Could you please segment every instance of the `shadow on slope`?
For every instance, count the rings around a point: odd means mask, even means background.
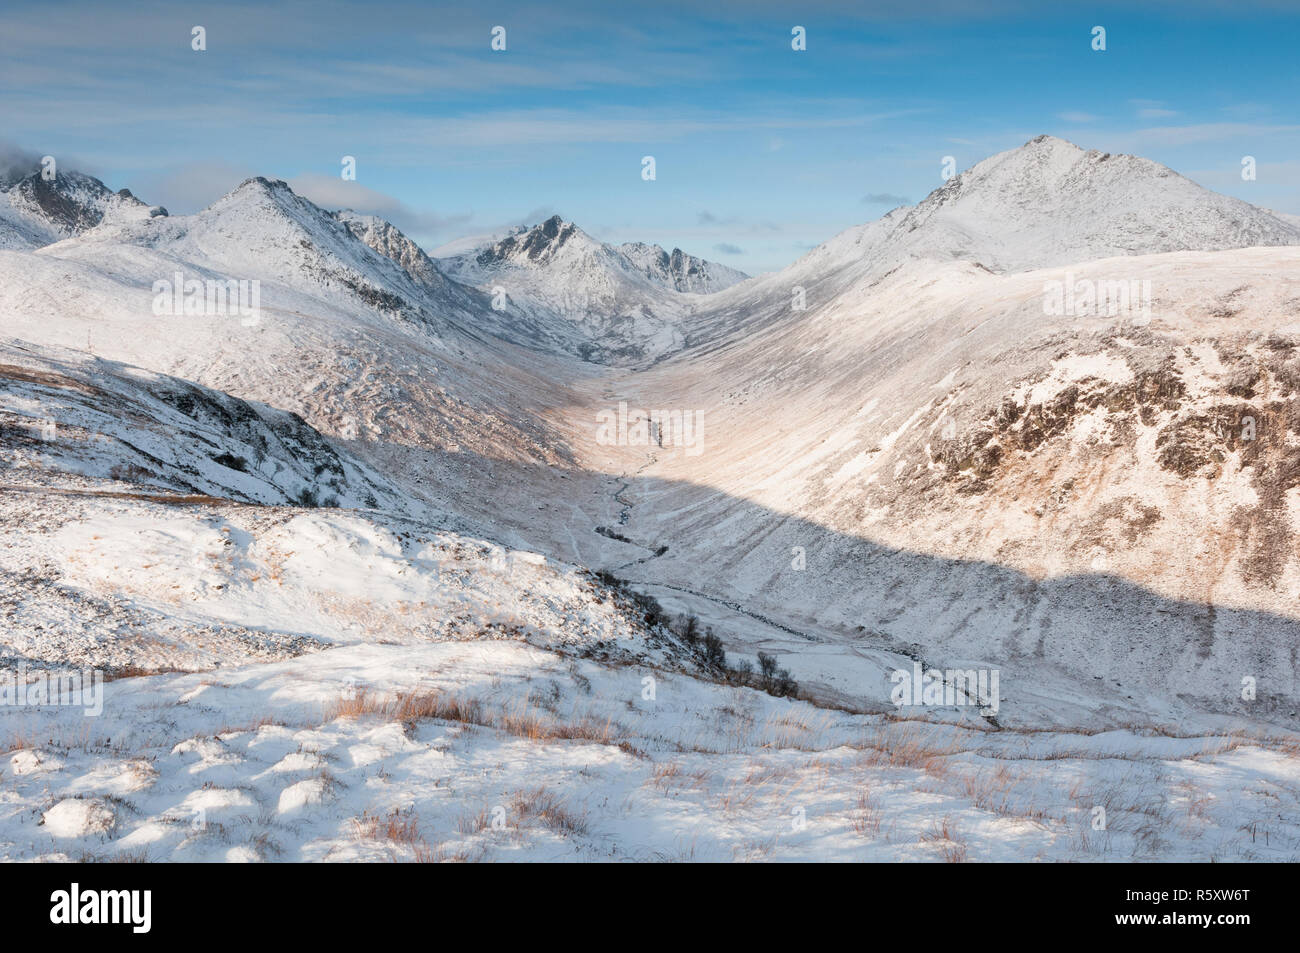
[[[1003,697],[1056,692],[1055,681],[1023,683],[1053,670],[1067,673],[1081,697],[1109,699],[1110,714],[1121,722],[1128,702],[1134,712],[1150,712],[1152,698],[1175,699],[1208,712],[1263,718],[1294,726],[1300,698],[1297,657],[1300,646],[1300,619],[1268,611],[1166,597],[1126,578],[1102,572],[1037,579],[1017,569],[993,563],[911,551],[848,534],[705,487],[653,477],[522,467],[463,453],[428,455],[440,472],[461,474],[439,488],[454,508],[494,514],[494,526],[512,539],[561,559],[609,571],[638,586],[670,588],[721,604],[814,642],[835,641],[854,649],[875,649],[926,660],[941,667],[999,667]],[[888,697],[888,682],[862,693]],[[1247,684],[1254,684],[1255,699],[1242,698]]]

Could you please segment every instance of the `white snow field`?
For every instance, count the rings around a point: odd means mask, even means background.
[[[835,237],[783,271],[753,279],[675,249],[599,243],[562,217],[427,253],[385,220],[315,207],[278,180],[254,178],[194,216],[174,217],[75,172],[0,184],[0,857],[8,860],[397,861],[510,860],[1295,861],[1300,854],[1300,236],[1294,220],[1207,191],[1158,164],[1042,137],[973,166],[920,203]],[[159,309],[154,283],[258,281],[257,313]],[[920,669],[944,672],[940,695],[899,706],[899,679]],[[1098,314],[1095,292],[1130,294]],[[761,653],[787,675],[755,676]]]

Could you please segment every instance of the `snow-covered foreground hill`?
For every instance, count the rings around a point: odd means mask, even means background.
[[[1300,813],[1296,739],[1261,738],[1231,731],[1001,732],[823,710],[632,664],[613,667],[508,640],[409,644],[356,644],[285,661],[108,683],[104,716],[89,721],[76,711],[0,715],[6,736],[0,850],[8,859],[273,861],[604,860],[804,860],[967,861],[1294,860]],[[655,699],[644,698],[647,677],[655,679]]]
[[[58,706],[0,705],[0,854],[9,859],[133,860],[1013,860],[1289,860],[1300,837],[1300,736],[1205,716],[1162,726],[1097,729],[996,730],[981,720],[850,713],[721,683],[694,664],[679,642],[638,622],[627,599],[581,571],[469,538],[361,513],[69,493],[55,510],[5,494],[6,556],[43,574],[39,585],[6,594],[8,620],[35,630],[23,654],[58,653],[58,661],[132,674],[138,665],[165,673],[113,679]],[[66,619],[98,613],[81,640],[66,640]]]
[[[0,192],[0,472],[0,853],[2,857],[166,860],[467,859],[1295,860],[1300,772],[1300,608],[1300,233],[1288,219],[1211,193],[1144,159],[1090,153],[1046,136],[975,166],[921,203],[833,239],[781,273],[747,281],[711,263],[645,246],[605,246],[558,218],[437,260],[384,220],[315,207],[275,180],[253,178],[197,216],[172,217],[73,174]],[[155,281],[259,281],[258,314],[159,312]],[[71,706],[37,702],[18,683],[81,670],[110,679]],[[899,705],[900,675],[941,671],[940,694]],[[1132,294],[1114,313],[1080,305],[1122,285]]]

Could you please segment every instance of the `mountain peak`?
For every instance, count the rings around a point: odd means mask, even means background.
[[[670,252],[658,245],[632,241],[618,246],[617,251],[641,273],[656,283],[680,292],[691,293],[710,293],[722,290],[747,279],[748,275],[724,265],[693,256],[675,246]]]
[[[1300,243],[1300,229],[1275,215],[1237,199],[1211,192],[1155,161],[1136,156],[1088,150],[1058,137],[1042,134],[1017,147],[982,160],[949,180],[916,206],[884,220],[898,229],[890,246],[899,251],[898,241],[905,238],[914,256],[977,260],[994,269],[1020,270],[1113,256]]]
[[[358,213],[350,209],[343,209],[332,213],[333,218],[342,223],[352,235],[374,251],[398,264],[407,274],[426,288],[450,294],[447,280],[436,264],[420,246],[389,221],[378,216]]]
[[[261,176],[253,176],[242,181],[232,190],[214,202],[203,211],[220,212],[237,209],[260,210],[259,214],[281,215],[300,222],[312,220],[328,220],[335,224],[331,214],[297,193],[283,179]]]
[[[1069,140],[1048,134],[1040,134],[1027,141],[1021,149],[1028,149],[1032,147],[1065,148],[1081,152],[1086,150]]]
[[[0,189],[0,247],[38,247],[83,233],[107,221],[126,221],[167,215],[167,210],[159,206],[150,206],[138,199],[126,188],[115,193],[95,177],[73,170],[61,171],[48,178],[40,171],[31,172]]]
[[[231,194],[247,191],[261,191],[265,192],[286,191],[292,193],[290,186],[282,179],[259,176],[248,177],[232,190]]]
[[[557,214],[530,228],[508,236],[481,251],[476,258],[478,264],[485,266],[508,260],[525,261],[536,264],[551,260],[569,243],[587,248],[598,246],[595,242],[573,223],[565,221]]]

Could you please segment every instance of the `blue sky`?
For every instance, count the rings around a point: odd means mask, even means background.
[[[657,241],[755,273],[781,267],[844,228],[874,219],[896,204],[916,202],[940,184],[941,158],[952,154],[959,169],[1046,131],[1090,148],[1147,155],[1210,187],[1270,207],[1300,215],[1300,86],[1296,68],[1300,5],[1294,2],[1064,3],[928,0],[843,3],[796,2],[510,3],[70,3],[6,0],[0,39],[0,136],[5,147],[58,158],[179,213],[196,211],[253,173],[280,177],[328,207],[349,206],[388,217],[427,247],[558,213],[605,241]],[[338,177],[343,155],[357,157],[357,182]],[[206,27],[207,51],[191,50],[191,27]],[[806,27],[807,51],[791,50],[791,27]],[[490,50],[490,30],[506,27],[507,51]],[[1257,180],[1240,179],[1243,155],[1257,158]],[[641,180],[641,157],[656,157],[657,180]],[[1090,49],[1095,24],[1107,28],[1107,51]]]

